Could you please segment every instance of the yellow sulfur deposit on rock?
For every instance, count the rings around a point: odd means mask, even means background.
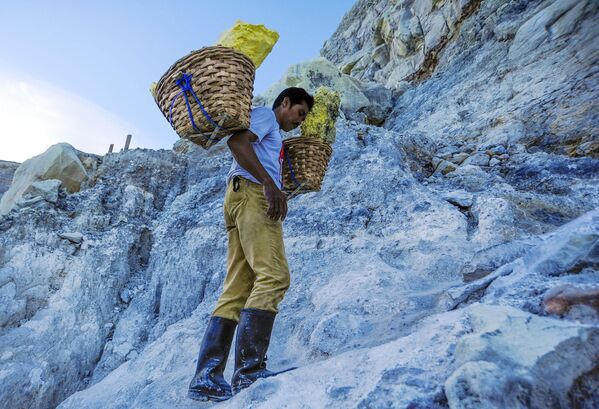
[[[234,26],[230,29],[223,33],[219,39],[217,44],[222,46],[229,47],[246,55],[252,60],[256,68],[258,68],[271,51],[273,47],[279,38],[279,33],[268,29],[263,25],[254,25],[237,20]]]
[[[330,144],[334,143],[336,135],[335,123],[338,116],[340,104],[340,97],[339,93],[328,88],[324,87],[319,87],[314,94],[314,104],[312,109],[301,126],[302,136],[307,137],[319,138]]]

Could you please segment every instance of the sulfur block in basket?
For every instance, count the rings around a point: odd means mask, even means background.
[[[229,47],[246,55],[252,60],[256,68],[258,68],[271,51],[273,47],[280,37],[277,32],[270,30],[263,25],[254,25],[237,20],[234,26],[222,34],[218,41],[218,45]]]
[[[318,138],[330,144],[334,144],[336,133],[335,124],[339,113],[340,101],[340,97],[339,93],[326,87],[319,87],[314,94],[314,104],[312,109],[301,126],[302,136],[314,138]]]

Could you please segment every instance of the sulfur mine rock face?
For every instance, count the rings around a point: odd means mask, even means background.
[[[301,124],[301,132],[302,136],[319,138],[330,144],[334,143],[336,134],[335,124],[339,114],[340,100],[339,93],[324,87],[320,87],[314,94],[314,106],[307,116],[305,121]]]

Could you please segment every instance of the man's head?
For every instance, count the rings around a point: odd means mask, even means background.
[[[307,114],[312,108],[314,101],[313,97],[302,88],[290,87],[281,92],[274,102],[273,107],[278,122],[281,129],[287,132],[299,126],[305,119]]]

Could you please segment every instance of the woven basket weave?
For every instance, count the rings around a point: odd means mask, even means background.
[[[174,63],[161,78],[157,85],[155,100],[164,115],[180,137],[188,139],[206,148],[235,131],[249,128],[255,70],[253,63],[247,56],[230,48],[219,46],[213,46],[194,51]],[[190,91],[182,92],[182,88],[177,84],[177,80],[182,78],[183,74],[191,75],[189,85],[204,107],[205,114]],[[194,129],[189,113],[190,108],[196,128]],[[186,103],[185,95],[187,96],[189,107]],[[210,119],[206,117],[205,112],[209,115]]]
[[[301,137],[294,137],[283,141],[285,152],[284,162],[282,166],[283,174],[283,189],[288,192],[293,192],[299,189],[299,193],[305,193],[320,190],[329,161],[332,154],[332,147],[327,143],[317,138]],[[295,181],[293,179],[291,170],[292,168]]]

